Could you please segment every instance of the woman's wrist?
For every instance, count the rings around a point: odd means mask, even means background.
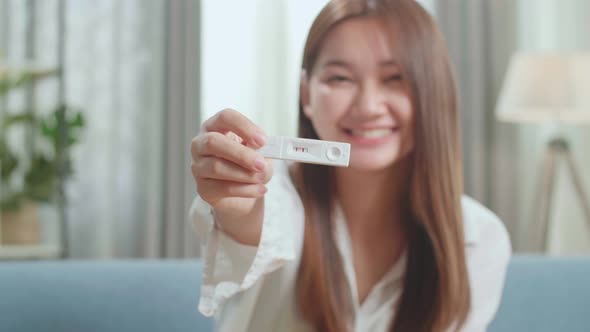
[[[250,212],[244,215],[233,215],[211,208],[211,214],[213,218],[214,226],[216,228],[236,241],[245,245],[258,246],[261,236],[264,213],[264,198],[259,198],[255,203]]]

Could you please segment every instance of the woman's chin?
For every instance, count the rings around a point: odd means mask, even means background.
[[[398,159],[397,156],[353,156],[352,157],[349,163],[349,168],[361,171],[378,171],[390,168],[395,164]]]

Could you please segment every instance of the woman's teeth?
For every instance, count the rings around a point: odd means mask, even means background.
[[[387,136],[392,134],[392,129],[384,129],[362,130],[356,130],[354,129],[350,131],[352,135],[355,136],[366,138],[378,138]]]

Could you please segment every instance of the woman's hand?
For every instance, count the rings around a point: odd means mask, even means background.
[[[254,150],[263,146],[265,142],[265,136],[261,129],[240,113],[234,110],[225,109],[204,122],[201,133],[192,140],[191,145],[192,162],[191,168],[198,192],[201,198],[212,206],[216,221],[224,231],[235,239],[245,244],[256,245],[259,240],[263,216],[263,197],[267,190],[265,184],[272,178],[272,163],[264,158]]]

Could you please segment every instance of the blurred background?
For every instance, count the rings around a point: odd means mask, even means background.
[[[186,215],[196,191],[190,173],[189,145],[201,122],[223,108],[236,108],[262,126],[269,134],[296,135],[299,68],[306,32],[326,0],[192,0],[0,0],[0,132],[1,180],[0,259],[56,259],[185,258],[200,256],[199,244]],[[498,214],[508,228],[515,251],[562,255],[590,255],[590,214],[587,194],[590,189],[590,66],[589,62],[590,0],[422,0],[422,4],[436,17],[447,39],[460,87],[466,191]]]

